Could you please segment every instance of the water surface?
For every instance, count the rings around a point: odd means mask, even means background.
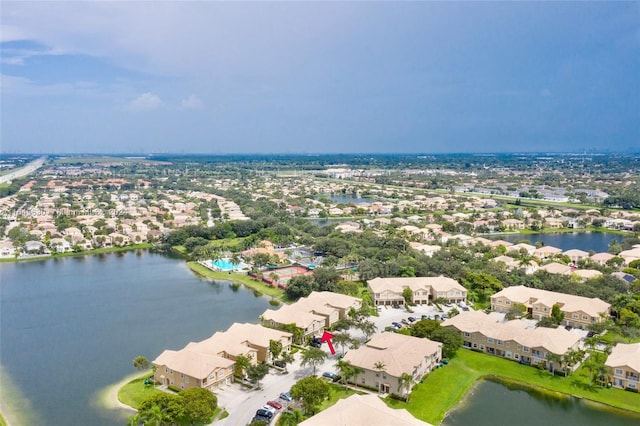
[[[499,239],[511,242],[521,241],[526,240],[535,245],[538,242],[542,242],[547,246],[551,246],[559,248],[563,250],[578,249],[586,251],[594,250],[596,253],[601,252],[607,252],[611,241],[615,240],[621,242],[625,236],[615,234],[599,232],[583,232],[581,233],[534,234],[527,235],[517,234],[508,234],[496,236],[492,236],[491,239]]]
[[[225,329],[234,322],[258,322],[258,316],[270,306],[265,298],[256,298],[251,291],[241,289],[234,291],[228,283],[203,280],[195,276],[183,261],[144,251],[52,259],[41,261],[0,264],[0,360],[2,371],[17,388],[9,392],[23,395],[33,410],[30,423],[41,425],[123,425],[123,414],[94,407],[93,400],[97,391],[133,372],[132,359],[138,355],[144,355],[151,361],[165,349],[180,349],[189,342],[205,339],[216,331]]]

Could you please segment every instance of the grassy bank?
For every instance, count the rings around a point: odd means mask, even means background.
[[[192,271],[201,276],[217,280],[224,280],[243,285],[253,290],[285,303],[289,303],[282,289],[268,285],[262,281],[258,281],[250,277],[245,273],[215,272],[195,262],[187,262],[187,264]]]
[[[25,258],[17,258],[13,257],[0,259],[0,262],[13,262],[34,261],[55,258],[71,257],[80,256],[100,254],[119,252],[123,252],[140,249],[148,249],[154,246],[150,243],[142,243],[138,244],[119,247],[115,247],[101,248],[76,252],[55,253],[50,255],[37,256]]]
[[[119,401],[127,405],[137,409],[142,401],[153,394],[161,392],[153,386],[147,385],[144,384],[144,380],[153,377],[153,373],[146,372],[145,374],[130,381],[118,390],[117,396]]]
[[[569,377],[553,376],[547,371],[539,370],[533,367],[521,365],[515,362],[492,356],[461,349],[455,358],[451,360],[448,365],[432,372],[425,378],[423,383],[416,385],[408,403],[387,399],[387,404],[395,408],[405,408],[416,417],[433,424],[439,424],[449,410],[457,404],[478,379],[489,376],[510,380],[518,383],[578,397],[608,405],[613,407],[640,413],[640,394],[614,389],[608,389],[591,385],[586,372],[580,369]]]

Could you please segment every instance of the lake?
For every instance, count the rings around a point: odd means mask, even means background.
[[[442,423],[443,426],[471,425],[476,426],[494,426],[518,424],[520,426],[561,425],[596,425],[619,426],[637,426],[640,422],[640,415],[613,409],[597,404],[590,403],[577,398],[558,396],[515,385],[506,385],[487,380],[483,380],[475,385],[455,409],[449,413]]]
[[[96,392],[134,372],[131,360],[138,355],[144,355],[151,361],[165,349],[180,349],[189,342],[203,340],[218,330],[224,330],[234,322],[258,322],[258,316],[270,306],[266,298],[254,297],[253,292],[242,288],[234,291],[228,282],[215,282],[201,279],[190,271],[184,261],[141,250],[132,252],[0,264],[0,358],[3,376],[3,394],[19,407],[20,424],[55,425],[124,425],[126,418],[125,412],[105,410],[94,405]]]
[[[623,235],[600,232],[582,232],[580,233],[535,234],[524,235],[522,234],[503,234],[489,237],[492,239],[499,239],[511,242],[526,240],[535,245],[536,242],[543,242],[545,245],[559,248],[563,250],[578,249],[585,251],[593,250],[596,252],[607,252],[611,241],[615,240],[620,242],[624,239]]]

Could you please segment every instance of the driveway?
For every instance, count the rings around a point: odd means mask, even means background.
[[[260,383],[262,387],[258,390],[244,388],[239,384],[233,384],[225,387],[221,390],[215,391],[218,398],[218,405],[229,412],[229,417],[216,422],[215,425],[234,426],[244,426],[248,425],[258,409],[270,400],[276,400],[283,404],[282,412],[288,403],[278,398],[280,393],[288,392],[297,381],[313,374],[313,369],[309,367],[302,368],[300,364],[301,360],[301,352],[294,354],[295,359],[294,363],[288,365],[289,374],[282,374],[273,369]],[[336,372],[335,365],[337,361],[337,354],[332,356],[325,344],[321,348],[327,352],[328,357],[324,363],[316,368],[316,375],[320,375],[325,371]],[[276,424],[274,419],[271,424]]]

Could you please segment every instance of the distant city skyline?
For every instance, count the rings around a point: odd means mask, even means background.
[[[238,2],[3,2],[0,16],[1,101],[0,153],[129,153],[240,154],[569,152],[638,152],[640,148],[640,2]]]

